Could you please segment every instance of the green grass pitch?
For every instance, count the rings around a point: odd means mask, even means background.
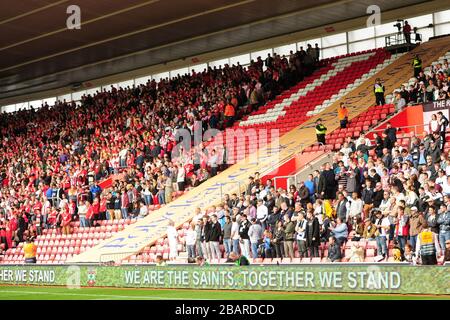
[[[204,300],[212,299],[219,300],[292,300],[392,300],[443,299],[450,300],[450,296],[420,295],[376,294],[314,293],[308,293],[264,292],[260,291],[256,292],[246,291],[205,290],[149,289],[104,288],[91,288],[71,289],[60,287],[15,286],[0,286],[0,300]]]

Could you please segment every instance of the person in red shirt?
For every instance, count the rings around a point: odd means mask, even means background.
[[[411,27],[408,23],[408,21],[404,21],[403,29],[403,33],[405,38],[405,41],[409,44],[411,44],[411,32],[412,28]]]
[[[47,219],[47,223],[50,229],[51,228],[55,228],[56,226],[57,221],[57,217],[58,213],[55,208],[52,208],[49,213]]]
[[[99,220],[99,213],[100,205],[99,200],[98,198],[94,198],[92,206],[93,214],[91,219],[90,220],[91,226],[96,226],[97,224],[97,220]]]
[[[86,218],[87,227],[91,227],[92,225],[94,214],[94,210],[93,205],[91,205],[89,201],[86,201],[87,212],[86,213],[85,220]]]
[[[101,194],[100,198],[99,213],[99,219],[102,220],[106,220],[107,201],[107,198],[103,195],[105,194]]]
[[[2,222],[0,225],[0,242],[6,250],[9,248],[7,239],[6,234],[6,222]]]

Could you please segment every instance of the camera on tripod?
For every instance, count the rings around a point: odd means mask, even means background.
[[[398,19],[396,24],[394,24],[394,28],[395,26],[398,30],[398,33],[401,33],[404,22],[404,20],[402,19]]]

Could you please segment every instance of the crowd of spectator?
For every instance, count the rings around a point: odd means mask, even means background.
[[[83,96],[80,103],[62,101],[50,106],[45,103],[41,108],[0,114],[0,148],[2,155],[0,162],[0,253],[31,236],[40,235],[43,228],[55,228],[64,233],[71,232],[70,223],[79,219],[81,227],[94,226],[97,220],[147,216],[149,205],[170,203],[174,191],[183,191],[197,186],[226,167],[226,148],[207,141],[187,148],[175,148],[180,141],[176,133],[181,129],[193,130],[223,129],[301,80],[315,69],[319,52],[308,47],[308,52],[301,50],[287,57],[276,54],[263,60],[260,56],[247,67],[239,65],[216,67],[171,79],[153,80],[143,85],[97,91],[95,95]],[[97,183],[112,174],[123,174],[122,179],[116,180],[111,188],[103,191]]]
[[[364,250],[359,241],[376,241],[377,251],[374,261],[387,261],[390,257],[395,261],[405,261],[424,264],[436,264],[439,257],[444,255],[447,262],[450,258],[450,153],[444,153],[445,134],[449,121],[439,112],[438,129],[420,137],[412,133],[409,147],[401,146],[397,140],[397,129],[388,124],[386,129],[372,141],[363,134],[355,140],[348,136],[341,150],[335,153],[332,163],[326,163],[297,185],[290,185],[289,190],[275,189],[270,179],[263,185],[258,174],[249,178],[246,190],[241,194],[225,195],[222,204],[205,211],[197,208],[191,225],[186,235],[186,245],[189,258],[200,256],[208,260],[221,259],[220,243],[222,242],[227,256],[232,252],[253,258],[294,258],[294,249],[298,250],[300,257],[320,257],[319,247],[325,243],[328,249],[326,258],[330,261],[342,261],[344,257],[344,246],[350,241],[350,256],[345,258],[353,262],[361,262],[365,259]]]
[[[431,66],[429,72],[425,72],[421,67],[415,70],[416,76],[412,78],[412,80],[408,88],[403,85],[399,89],[394,92],[394,102],[397,106],[398,110],[409,104],[413,104],[430,102],[450,99],[449,83],[450,71],[450,66],[447,59],[444,59],[443,63],[438,63]]]

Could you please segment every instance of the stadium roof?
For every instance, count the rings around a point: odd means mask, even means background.
[[[369,5],[376,3],[384,11],[390,10],[428,1],[418,0],[358,0],[354,1],[308,0],[133,0],[122,1],[100,0],[78,0],[77,4],[81,9],[81,30],[70,30],[66,28],[66,21],[69,16],[66,12],[67,7],[73,3],[68,0],[0,1],[0,99],[54,88],[165,62],[285,34],[364,16]]]

